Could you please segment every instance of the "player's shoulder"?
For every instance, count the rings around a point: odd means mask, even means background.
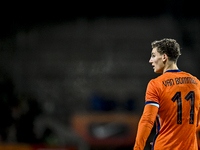
[[[157,77],[151,80],[150,82],[157,82],[167,78],[168,74],[164,73],[165,74],[160,75]]]
[[[195,75],[191,75],[193,74],[186,72],[182,71],[180,72],[183,76],[187,76],[192,77],[198,80],[199,80]]]
[[[165,78],[163,77],[165,76],[161,75],[157,77],[152,79],[149,81],[149,85],[151,85],[158,86],[160,82],[161,81]]]

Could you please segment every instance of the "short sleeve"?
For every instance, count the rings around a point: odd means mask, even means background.
[[[159,101],[158,90],[157,90],[158,88],[156,82],[153,80],[151,80],[148,84],[146,92],[145,101],[145,105],[153,105],[159,108]]]

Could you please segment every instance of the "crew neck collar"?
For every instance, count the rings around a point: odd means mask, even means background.
[[[181,70],[177,69],[175,70],[168,70],[164,73],[169,72],[181,72]]]

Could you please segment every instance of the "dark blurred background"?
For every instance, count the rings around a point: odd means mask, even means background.
[[[200,78],[199,60],[200,32],[200,15],[196,1],[174,0],[157,1],[141,1],[112,3],[99,1],[91,2],[77,2],[79,1],[61,3],[57,2],[47,3],[36,2],[22,3],[17,2],[2,4],[1,14],[0,35],[0,115],[1,122],[0,127],[0,140],[3,145],[13,146],[22,145],[13,149],[20,149],[24,143],[29,144],[27,150],[36,149],[45,145],[55,146],[69,149],[85,150],[98,149],[132,149],[137,128],[137,124],[143,110],[146,86],[151,79],[159,76],[153,72],[152,66],[148,63],[151,51],[151,42],[165,38],[175,38],[181,47],[182,55],[179,59],[178,65],[181,70],[186,71]],[[149,142],[153,140],[154,129],[145,149],[149,149]]]

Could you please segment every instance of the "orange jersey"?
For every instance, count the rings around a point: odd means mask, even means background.
[[[158,111],[157,118],[156,116],[157,133],[154,139],[153,146],[153,150],[161,150],[159,149],[166,150],[197,150],[196,128],[197,124],[197,117],[199,108],[200,96],[200,84],[199,80],[195,77],[187,73],[183,72],[179,70],[169,70],[162,75],[150,81],[147,87],[145,102],[146,101],[145,105],[153,105],[159,108]]]

